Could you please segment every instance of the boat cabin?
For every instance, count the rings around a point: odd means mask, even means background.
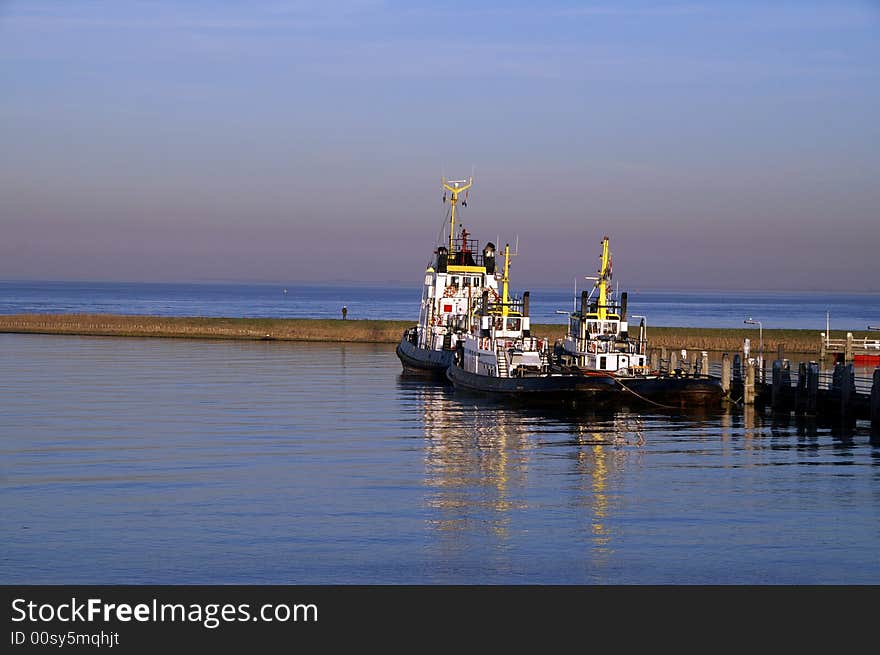
[[[529,295],[527,291],[522,298],[509,299],[507,303],[487,301],[486,295],[478,308],[475,324],[462,345],[463,368],[468,372],[495,377],[520,377],[545,373],[549,367],[546,351],[546,343],[530,336]]]
[[[596,278],[595,290],[599,292],[595,299],[585,289],[581,294],[579,311],[570,312],[568,331],[561,344],[559,359],[561,364],[591,371],[614,372],[623,371],[632,372],[646,369],[647,349],[644,319],[640,322],[638,338],[632,338],[629,333],[629,326],[626,319],[627,305],[627,293],[621,293],[619,303],[610,289],[611,271],[611,256],[608,236],[603,238],[602,264]]]
[[[495,273],[495,246],[490,242],[480,251],[477,240],[467,238],[468,232],[462,227],[461,235],[451,241],[451,249],[441,245],[435,252],[435,262],[426,269],[420,311],[419,326],[412,336],[417,346],[433,350],[454,350],[465,333],[470,331],[473,325],[473,311],[485,292],[489,292],[493,297],[498,298],[498,283]]]

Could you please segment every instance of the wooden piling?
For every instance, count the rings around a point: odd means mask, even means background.
[[[832,372],[831,390],[837,392],[841,389],[844,371],[844,364],[837,362],[839,363],[835,363],[834,368]]]
[[[876,432],[880,432],[880,367],[874,370],[870,400],[871,414],[871,421],[872,429]]]
[[[665,372],[669,372],[671,370],[669,366],[669,361],[667,355],[667,350],[665,346],[662,346],[661,349],[660,361],[661,371],[665,365],[666,369]]]
[[[746,372],[744,386],[743,404],[747,405],[754,405],[755,399],[755,366],[749,361],[746,366]]]
[[[854,358],[853,349],[853,334],[849,331],[846,336],[846,340],[844,358],[844,362],[853,362]]]
[[[784,354],[784,343],[779,343],[777,349],[777,357],[780,361],[785,359]]]
[[[794,410],[796,414],[802,414],[806,411],[807,401],[807,364],[804,362],[800,362],[798,366],[798,374],[797,385],[795,389],[795,395]]]
[[[840,413],[843,418],[848,420],[853,418],[854,401],[856,396],[854,364],[846,364],[843,368],[840,391]]]
[[[782,361],[779,359],[775,359],[772,364],[772,375],[771,398],[771,407],[774,412],[781,411],[782,407]]]
[[[806,413],[815,415],[817,413],[818,405],[819,363],[811,361],[807,366],[807,373],[806,392],[807,396]]]
[[[650,357],[650,365],[651,371],[660,371],[660,358],[659,354],[657,350],[652,350]]]
[[[669,373],[675,372],[678,367],[678,355],[676,351],[672,351],[670,354],[669,365]]]
[[[709,357],[707,351],[701,351],[701,371],[703,376],[709,377]]]
[[[739,353],[735,354],[733,359],[732,374],[733,380],[737,381],[741,381],[743,377],[742,359]]]
[[[724,353],[722,356],[721,369],[721,383],[724,393],[729,395],[731,389],[732,379],[731,361],[728,353]]]

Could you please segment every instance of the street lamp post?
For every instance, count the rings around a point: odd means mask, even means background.
[[[756,321],[750,317],[744,321],[744,324],[758,325],[759,329],[759,358],[758,356],[760,371],[760,378],[763,383],[764,377],[764,369],[763,356],[764,352],[763,343],[763,330],[761,321]]]

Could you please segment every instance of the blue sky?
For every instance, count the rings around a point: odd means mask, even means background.
[[[520,252],[513,265],[517,286],[569,286],[573,278],[593,273],[602,235],[611,235],[616,279],[631,287],[880,289],[880,5],[876,2],[331,2],[0,1],[0,279],[335,281],[418,283],[443,218],[439,177],[477,175],[464,223],[479,240],[519,240]]]

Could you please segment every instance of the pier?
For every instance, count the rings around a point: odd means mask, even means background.
[[[704,351],[694,356],[684,350],[670,352],[663,346],[650,354],[652,368],[666,374],[719,379],[729,402],[778,415],[810,416],[822,420],[839,421],[844,424],[853,424],[858,420],[870,421],[873,433],[880,434],[880,365],[867,375],[862,372],[868,367],[857,369],[854,363],[837,361],[831,369],[823,369],[819,361],[813,360],[794,363],[785,357],[781,346],[772,362],[763,361],[761,357],[749,357],[748,350],[732,355],[724,353],[718,362],[708,363],[708,353]]]
[[[828,334],[823,332],[820,336],[819,343],[819,357],[822,362],[828,359],[836,363],[863,363],[867,365],[874,364],[880,366],[880,332],[857,337],[851,332],[847,332],[845,338],[831,338]],[[876,330],[876,328],[869,328],[869,330]]]

